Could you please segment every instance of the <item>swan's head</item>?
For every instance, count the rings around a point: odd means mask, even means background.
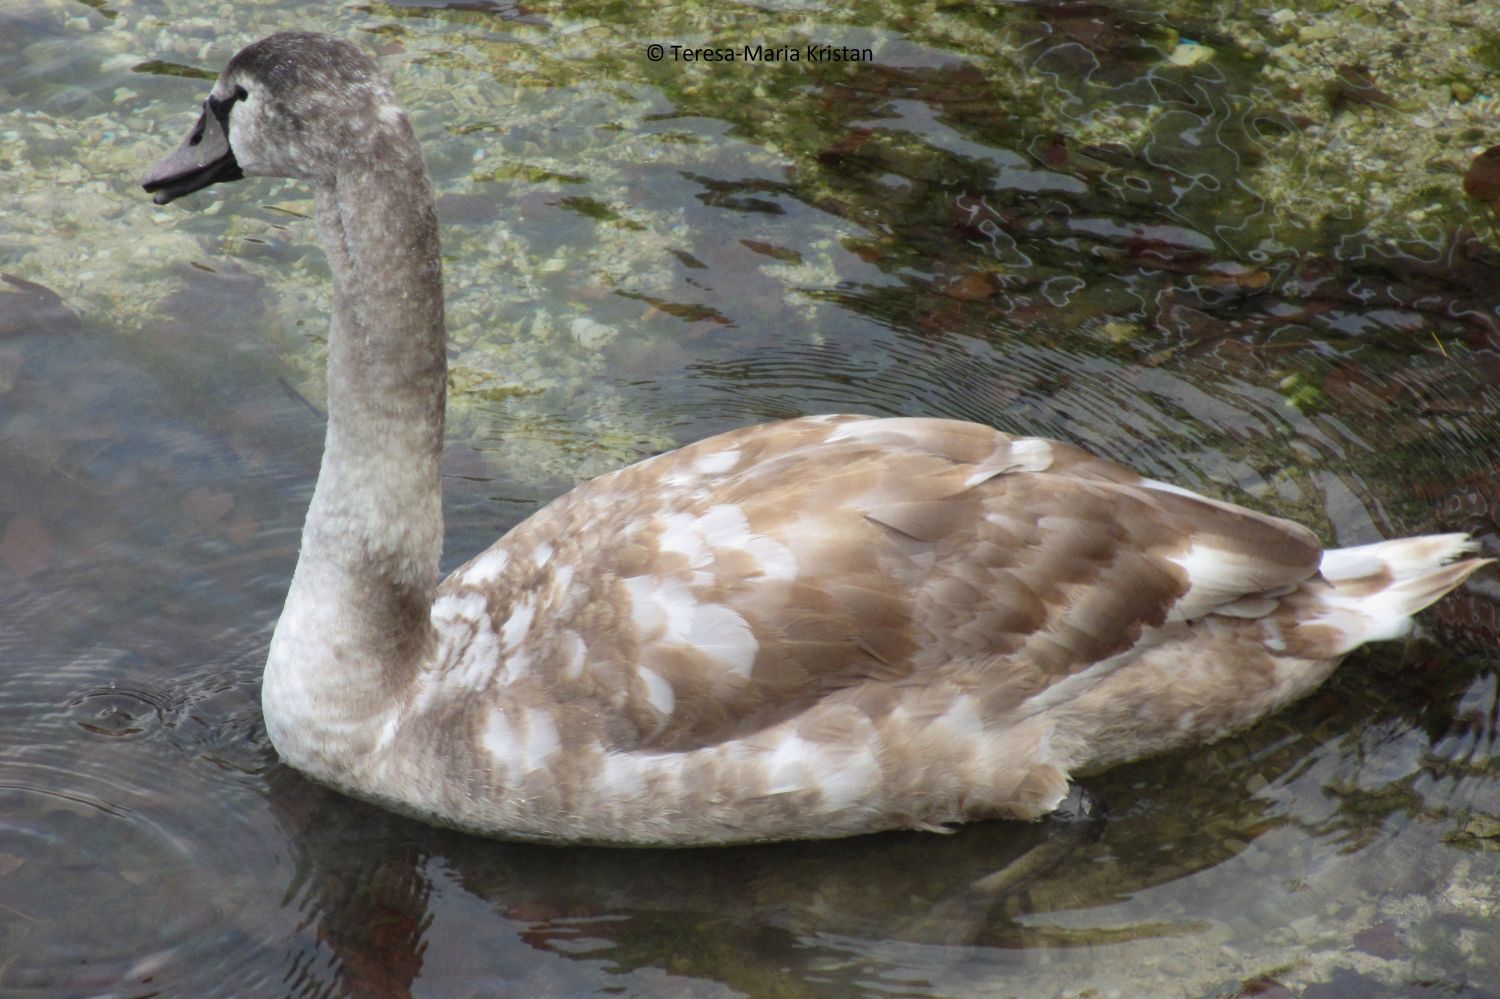
[[[371,159],[373,144],[392,131],[410,129],[385,76],[371,58],[353,44],[332,36],[308,32],[281,32],[258,41],[237,52],[216,81],[197,123],[179,148],[158,163],[142,183],[158,205],[210,185],[251,176],[289,176],[322,185],[331,183],[343,165]]]

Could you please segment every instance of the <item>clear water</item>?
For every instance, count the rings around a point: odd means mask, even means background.
[[[442,199],[455,374],[446,496],[452,566],[578,479],[709,433],[780,416],[835,410],[962,417],[1080,442],[1156,476],[1302,519],[1341,544],[1424,530],[1471,530],[1500,553],[1500,259],[1492,217],[1462,195],[1461,165],[1488,143],[1462,116],[1492,114],[1500,81],[1481,44],[1459,54],[1473,101],[1410,105],[1386,61],[1369,60],[1398,105],[1315,96],[1333,74],[1308,41],[1305,81],[1245,40],[1247,24],[1281,45],[1329,6],[1298,5],[1292,28],[1238,5],[744,5],[260,3],[9,1],[0,13],[0,268],[16,279],[0,287],[0,994],[21,996],[410,995],[1490,995],[1500,976],[1500,782],[1493,776],[1500,638],[1500,575],[1488,572],[1429,614],[1419,638],[1355,655],[1315,697],[1227,742],[1110,772],[1092,782],[1112,810],[1104,836],[998,904],[969,888],[1039,839],[1039,828],[991,822],[954,833],[690,852],[560,850],[491,842],[430,829],[328,793],[277,764],[258,719],[258,670],[289,576],[321,441],[319,376],[329,294],[305,191],[285,182],[247,181],[159,210],[136,187],[147,166],[178,141],[218,68],[242,43],[286,25],[341,32],[378,52],[417,122]],[[869,47],[872,63],[754,64],[647,60],[647,43]],[[1342,146],[1354,125],[1409,131],[1405,152]],[[1500,39],[1492,13],[1464,6],[1468,36]]]

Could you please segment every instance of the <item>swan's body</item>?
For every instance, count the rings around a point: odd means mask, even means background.
[[[1412,614],[1463,581],[1483,560],[1450,561],[1473,546],[1456,534],[1324,552],[1306,528],[1164,485],[1062,444],[944,420],[813,417],[723,434],[594,480],[561,497],[439,584],[440,482],[445,366],[440,266],[432,193],[413,132],[377,67],[352,45],[324,36],[288,32],[238,53],[219,80],[194,137],[147,178],[161,201],[243,173],[296,176],[315,185],[319,231],[335,276],[327,444],[294,579],[270,648],[262,695],[267,731],[283,759],[316,779],[407,812],[477,832],[563,840],[690,844],[839,835],[999,816],[1030,818],[1050,812],[1065,796],[1070,775],[1233,732],[1311,690],[1359,643],[1403,633]]]

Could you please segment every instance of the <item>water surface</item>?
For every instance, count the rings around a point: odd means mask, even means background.
[[[1495,12],[1423,3],[1426,50],[1380,49],[1380,18],[1309,2],[1280,12],[1201,4],[719,5],[349,3],[339,6],[18,0],[0,18],[0,419],[0,991],[13,996],[416,995],[1490,995],[1499,976],[1500,782],[1493,776],[1500,641],[1500,576],[1489,570],[1426,616],[1417,638],[1356,654],[1319,694],[1236,738],[1096,777],[1112,816],[1104,833],[1018,892],[996,900],[971,887],[1040,839],[1039,827],[989,822],[953,833],[691,852],[564,850],[500,843],[430,829],[319,789],[278,764],[259,721],[259,670],[290,574],[321,443],[328,282],[305,188],[283,181],[245,181],[157,209],[135,186],[149,163],[176,144],[219,68],[241,44],[287,25],[339,32],[378,53],[418,126],[441,198],[452,346],[446,564],[453,567],[575,481],[721,429],[826,410],[958,417],[1081,443],[1155,476],[1302,520],[1344,545],[1420,531],[1469,530],[1500,555],[1500,243],[1491,206],[1464,196],[1463,175],[1500,110],[1500,23]],[[868,63],[650,61],[650,44],[868,48]]]

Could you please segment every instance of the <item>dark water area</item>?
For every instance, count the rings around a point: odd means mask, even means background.
[[[711,433],[778,417],[837,411],[957,417],[1082,444],[1152,476],[1303,521],[1340,545],[1427,531],[1469,531],[1500,556],[1500,237],[1482,153],[1500,142],[1500,14],[1427,0],[1400,53],[1380,36],[1386,5],[1059,4],[746,7],[368,3],[308,11],[284,2],[207,12],[192,3],[18,0],[0,18],[0,515],[0,996],[1104,996],[1494,996],[1500,976],[1500,785],[1494,766],[1500,682],[1500,574],[1491,567],[1426,614],[1415,638],[1360,651],[1306,701],[1225,742],[1113,770],[1089,782],[1111,809],[1104,832],[1001,898],[975,887],[1046,837],[1043,827],[1008,823],[821,843],[677,852],[561,849],[495,842],[426,827],[315,787],[277,762],[259,719],[259,673],[291,572],[321,445],[328,284],[306,192],[284,181],[248,181],[155,209],[135,185],[196,112],[211,78],[239,45],[283,26],[335,31],[377,53],[418,126],[441,199],[453,367],[446,480],[449,569],[578,480]],[[870,48],[869,63],[651,62],[650,41],[730,48],[758,43]]]

